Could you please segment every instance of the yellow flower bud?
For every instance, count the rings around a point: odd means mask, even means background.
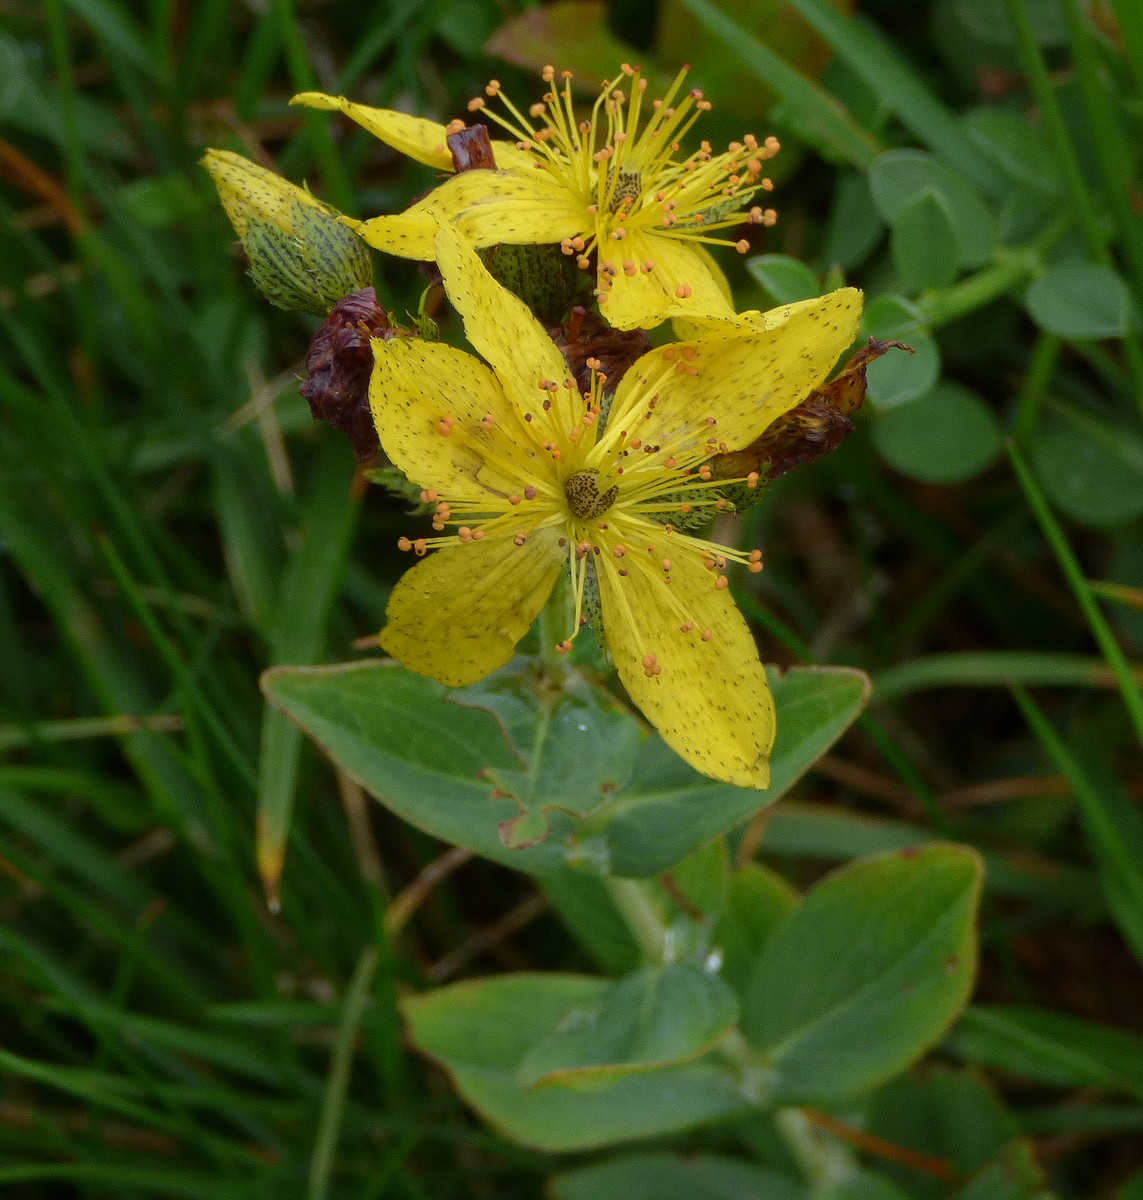
[[[312,312],[324,317],[344,295],[372,285],[371,261],[366,245],[331,207],[269,170],[232,152],[209,149],[201,161],[211,176],[228,217],[247,253],[252,279],[265,296],[278,307]]]

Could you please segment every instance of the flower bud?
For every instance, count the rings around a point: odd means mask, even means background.
[[[344,295],[372,285],[371,257],[365,244],[337,213],[304,190],[235,153],[210,149],[201,161],[212,177],[225,210],[246,251],[254,284],[273,304],[286,309],[307,311],[324,317]]]

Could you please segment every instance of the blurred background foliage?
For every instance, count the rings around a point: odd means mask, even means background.
[[[405,1044],[394,998],[479,969],[580,969],[591,962],[525,877],[467,859],[370,803],[349,778],[332,771],[284,720],[265,716],[257,676],[270,663],[335,661],[381,625],[388,588],[401,569],[393,546],[410,524],[400,506],[358,478],[348,445],[316,425],[296,393],[312,320],[266,308],[247,279],[206,174],[196,164],[207,144],[240,150],[356,216],[399,209],[432,184],[432,174],[328,116],[287,107],[299,89],[345,92],[372,103],[448,120],[494,75],[522,97],[546,60],[594,82],[631,57],[668,75],[689,60],[714,104],[711,139],[777,132],[786,145],[776,164],[778,221],[745,261],[728,261],[740,308],[800,299],[846,280],[867,290],[866,331],[913,346],[872,368],[859,429],[833,457],[784,478],[747,520],[742,536],[765,549],[767,570],[739,584],[768,661],[852,664],[872,674],[874,719],[864,721],[747,837],[750,852],[799,885],[831,864],[938,836],[980,847],[988,863],[977,1001],[927,1066],[818,1123],[870,1166],[867,1197],[1143,1197],[1143,12],[1133,0],[617,0],[527,7],[507,0],[3,0],[0,4],[0,1183],[6,1195],[116,1197],[537,1196],[554,1176],[591,1167],[592,1156],[546,1156],[487,1131]],[[660,1195],[679,1185],[678,1163],[662,1157],[561,1176],[554,1194],[566,1197]],[[766,1124],[726,1121],[669,1143],[778,1170],[791,1166]],[[414,313],[424,281],[406,262],[377,260],[378,291],[386,308]],[[687,1196],[752,1194],[693,1158]],[[289,833],[279,898],[274,832]]]

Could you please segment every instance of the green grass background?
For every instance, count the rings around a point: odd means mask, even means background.
[[[448,119],[492,74],[531,88],[531,74],[481,52],[515,7],[491,0],[365,4],[272,1],[248,8],[214,0],[11,0],[0,7],[0,1193],[23,1197],[533,1196],[560,1163],[514,1147],[469,1117],[438,1073],[408,1053],[394,1007],[395,997],[473,970],[583,968],[588,961],[520,877],[471,862],[387,816],[262,708],[256,677],[266,665],[350,658],[355,639],[376,632],[399,567],[400,507],[356,478],[349,446],[314,424],[295,390],[311,319],[270,309],[255,295],[206,176],[196,164],[207,144],[235,148],[356,215],[397,209],[433,183],[431,174],[325,116],[286,106],[292,91],[319,87]],[[1120,336],[1071,338],[1035,327],[1019,306],[1022,260],[998,254],[958,283],[915,288],[922,313],[938,332],[946,377],[975,390],[998,428],[1016,434],[1015,465],[1001,454],[963,483],[926,483],[916,450],[902,474],[875,445],[872,413],[841,453],[794,474],[752,515],[746,535],[765,547],[768,570],[741,603],[757,624],[767,659],[860,665],[875,677],[875,720],[866,721],[803,785],[764,855],[796,881],[813,879],[823,864],[898,843],[903,824],[985,847],[1022,882],[989,893],[980,1000],[1022,1003],[1143,1035],[1139,667],[1143,579],[1138,510],[1109,522],[1058,513],[1058,495],[1026,465],[1045,412],[1098,423],[1098,437],[1064,445],[1064,466],[1097,495],[1143,488],[1143,467],[1120,449],[1138,436],[1138,314]],[[1037,112],[1057,162],[1060,144],[1096,148],[1064,172],[1052,219],[1095,262],[1119,266],[1137,290],[1139,77],[1143,24],[1130,3],[1098,6],[1096,24],[1071,28],[1075,5],[1008,4],[1009,30],[988,75],[970,71],[946,33],[964,6],[880,0],[865,6],[864,24],[833,31],[839,50],[858,47],[820,73],[829,54],[781,43],[788,75],[762,53],[725,80],[732,118],[763,132],[767,106],[783,131],[789,162],[777,198],[781,224],[762,249],[805,259],[820,273],[835,262],[839,229],[850,236],[851,278],[871,294],[893,289],[895,262],[875,225],[855,254],[872,203],[855,189],[877,150],[922,143],[972,173],[942,120],[985,102]],[[1111,1195],[1143,1160],[1143,1089],[1125,1084],[1078,1032],[1061,1034],[1064,1056],[1095,1056],[1061,1083],[1030,1049],[1023,1082],[995,1077],[1061,1196]],[[279,909],[268,908],[255,863],[258,808],[289,829]],[[423,280],[405,263],[377,262],[381,302],[414,312]],[[610,33],[652,53],[656,32],[640,5],[616,4]],[[602,30],[582,30],[569,55],[604,43]],[[756,283],[740,272],[744,303],[766,302]],[[1053,100],[1069,88],[1053,143]],[[935,433],[920,461],[946,453]],[[798,129],[827,131],[799,150]],[[961,1057],[994,1061],[973,1042]],[[766,18],[767,4],[729,13]]]

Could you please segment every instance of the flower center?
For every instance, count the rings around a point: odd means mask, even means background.
[[[578,471],[571,475],[565,483],[565,494],[569,508],[573,516],[580,520],[587,520],[599,517],[611,508],[618,496],[618,485],[613,485],[601,493],[598,486],[598,471],[593,468]]]
[[[628,202],[633,206],[640,196],[642,191],[642,177],[640,172],[626,170],[620,167],[614,174],[614,178],[611,182],[612,189],[608,205],[609,211],[614,214]]]

